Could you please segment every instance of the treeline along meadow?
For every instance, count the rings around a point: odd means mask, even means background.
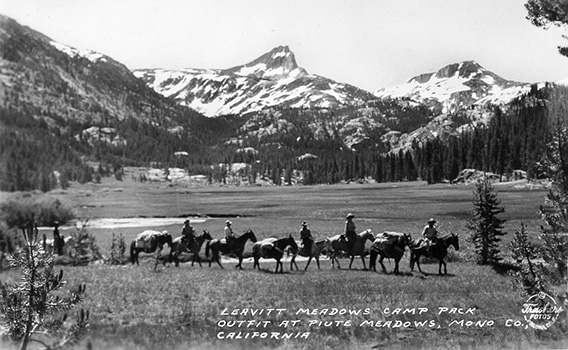
[[[389,130],[405,133],[425,125],[434,118],[435,112],[423,106],[414,106],[403,101],[374,101],[365,108],[353,107],[336,110],[305,110],[278,108],[248,116],[198,117],[193,114],[176,116],[179,127],[173,131],[159,122],[150,123],[130,118],[119,120],[109,118],[97,125],[62,118],[53,113],[0,108],[0,191],[36,190],[47,191],[57,187],[66,188],[70,181],[86,182],[95,181],[104,176],[116,176],[119,181],[123,166],[181,167],[191,174],[208,174],[210,182],[224,182],[228,175],[227,170],[218,168],[218,164],[248,163],[246,175],[251,183],[260,178],[269,179],[277,185],[289,184],[300,177],[303,184],[328,184],[372,178],[378,182],[425,180],[432,183],[455,179],[462,169],[471,168],[507,176],[517,169],[525,170],[530,178],[540,177],[537,164],[544,152],[553,125],[567,122],[568,87],[549,84],[542,88],[533,87],[529,93],[513,101],[504,108],[494,108],[492,117],[487,125],[461,129],[460,133],[443,135],[420,142],[414,141],[408,149],[393,151],[380,137]],[[357,127],[372,130],[367,138],[352,148],[346,145],[341,134],[353,120],[358,121]],[[91,127],[109,128],[125,142],[110,142],[102,138],[91,137],[83,131]],[[449,116],[452,121],[467,120],[466,111]],[[277,131],[268,134],[259,132],[270,125]],[[254,149],[255,153],[237,152],[247,147]],[[188,153],[184,157],[175,156],[180,150]],[[87,165],[86,160],[97,163],[95,167]]]

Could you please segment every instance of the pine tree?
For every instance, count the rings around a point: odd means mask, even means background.
[[[551,182],[551,188],[545,199],[545,203],[540,208],[541,217],[547,226],[542,227],[540,237],[543,242],[542,251],[542,255],[545,261],[554,267],[555,271],[552,274],[557,283],[566,282],[567,276],[568,252],[568,238],[567,234],[568,230],[568,129],[565,127],[557,126],[552,136],[552,140],[549,145],[546,160],[542,163],[543,171]]]
[[[77,314],[77,322],[70,327],[67,326],[67,313],[82,300],[85,290],[85,285],[80,285],[66,297],[61,294],[61,290],[65,283],[62,270],[58,275],[54,273],[53,254],[45,251],[43,247],[43,241],[38,236],[37,226],[29,224],[27,229],[23,231],[25,244],[18,252],[8,258],[9,263],[14,267],[20,268],[23,274],[22,282],[16,284],[0,283],[0,317],[3,321],[6,334],[14,341],[20,343],[20,349],[26,350],[32,341],[41,344],[47,349],[54,349],[71,346],[78,341],[88,326],[88,313],[81,309]],[[53,339],[53,344],[47,344],[49,338]]]
[[[483,264],[497,263],[500,260],[498,244],[501,236],[507,233],[502,231],[505,220],[498,217],[497,215],[503,213],[505,210],[497,196],[488,178],[478,180],[475,186],[473,205],[474,209],[468,221],[467,228],[472,231],[470,237],[475,246],[475,251],[478,257],[478,263]]]

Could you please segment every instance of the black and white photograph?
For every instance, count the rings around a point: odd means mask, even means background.
[[[159,350],[299,350],[568,349],[568,0],[97,0],[0,0],[0,349]]]

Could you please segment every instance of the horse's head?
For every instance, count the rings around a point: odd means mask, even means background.
[[[244,234],[243,236],[249,239],[254,243],[257,242],[257,239],[254,233],[251,229],[248,229]]]
[[[173,238],[171,234],[167,233],[166,232],[163,236],[163,239],[162,244],[168,244],[168,245],[170,248],[173,247]]]
[[[289,245],[293,252],[297,252],[299,250],[298,247],[298,246],[294,238],[293,238],[291,234],[288,238],[287,244]]]
[[[453,245],[457,252],[458,250],[459,252],[459,239],[457,234],[451,233],[451,234],[449,237],[449,242],[448,240],[449,245]]]
[[[204,229],[202,235],[201,235],[204,240],[212,240],[212,237],[208,231]]]
[[[375,238],[374,234],[371,229],[366,229],[361,235],[361,236],[364,240],[368,240],[372,242],[374,242]]]
[[[401,245],[406,246],[408,246],[410,249],[412,244],[412,239],[410,234],[408,234],[404,233],[400,238],[401,242]]]

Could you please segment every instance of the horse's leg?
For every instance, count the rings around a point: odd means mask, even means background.
[[[242,263],[243,259],[242,254],[240,254],[238,255],[239,261],[239,262],[237,266],[236,265],[236,269],[237,267],[241,270],[243,269],[242,267]]]
[[[220,255],[219,251],[216,251],[213,256],[214,256],[215,260],[222,269],[224,269],[220,261]]]
[[[355,255],[352,255],[351,258],[349,268],[350,270],[352,268],[352,264],[354,260]]]
[[[364,256],[365,255],[361,254],[361,257],[363,265],[363,269],[366,271],[367,269],[364,258]]]
[[[310,256],[304,270],[307,271],[308,267],[309,266],[312,259],[312,257]]]
[[[395,265],[394,274],[399,274],[399,264],[400,258],[398,259],[395,258]]]
[[[423,272],[421,269],[419,261],[420,259],[420,255],[418,254],[417,253],[416,258],[415,263],[416,261],[416,266],[417,266],[420,273],[424,273]]]
[[[316,257],[317,267],[318,265],[318,270],[320,270],[320,264],[319,257],[320,256]]]
[[[379,262],[381,265],[383,272],[384,273],[386,274],[387,273],[386,268],[383,263],[384,257],[381,255],[379,259]]]

